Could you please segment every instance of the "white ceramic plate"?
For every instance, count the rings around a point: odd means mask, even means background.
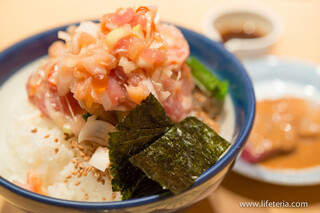
[[[305,62],[271,56],[252,59],[247,59],[243,61],[244,65],[246,68],[253,81],[255,91],[257,100],[266,99],[278,98],[289,95],[314,101],[320,104],[320,66]],[[320,166],[296,170],[291,169],[285,170],[269,169],[260,165],[247,163],[240,158],[236,163],[234,167],[234,171],[248,177],[258,180],[271,183],[285,185],[307,185],[320,184]]]

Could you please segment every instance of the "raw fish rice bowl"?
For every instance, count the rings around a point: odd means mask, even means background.
[[[8,124],[0,152],[2,157],[0,171],[2,177],[23,188],[39,194],[62,199],[78,201],[117,201],[170,192],[174,194],[180,194],[189,188],[199,176],[219,160],[231,144],[219,135],[228,86],[228,82],[220,80],[210,72],[195,58],[190,56],[188,43],[178,28],[172,25],[160,22],[157,8],[152,6],[136,8],[125,8],[103,15],[98,23],[89,21],[82,22],[77,26],[72,26],[58,33],[59,40],[53,43],[48,50],[48,56],[41,60],[25,81],[24,97],[15,108],[15,113]]]

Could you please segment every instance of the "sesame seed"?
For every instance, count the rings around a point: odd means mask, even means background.
[[[79,145],[78,148],[79,150],[83,151],[84,149],[84,147]]]
[[[86,167],[81,163],[80,162],[79,167],[83,169],[84,168]]]
[[[32,129],[31,130],[30,129],[31,133],[36,133],[37,132],[37,128]]]
[[[58,138],[55,138],[54,141],[55,142],[57,143],[58,142]]]
[[[49,138],[50,136],[50,134],[48,134],[43,137],[45,138]]]
[[[105,179],[102,179],[101,182],[104,186],[105,184]]]
[[[77,178],[80,178],[82,175],[81,170],[78,174]]]
[[[64,183],[67,183],[68,181],[69,180],[65,179]]]
[[[74,184],[76,186],[80,185],[80,182],[79,181]]]
[[[69,175],[64,178],[69,179],[73,176]]]
[[[86,162],[90,160],[90,158],[86,156],[87,157],[85,157],[82,159]]]
[[[109,173],[108,171],[107,176],[110,181],[112,178],[110,174],[110,172]]]
[[[65,138],[64,136],[64,138],[66,141],[70,139],[70,138],[73,136],[66,133],[64,133]]]
[[[75,164],[75,160],[73,159],[69,160],[71,161],[71,163]]]
[[[88,194],[85,194],[85,200],[88,200],[89,198]]]
[[[102,200],[105,201],[106,201],[106,197],[102,197]]]
[[[81,151],[80,154],[81,157],[85,157],[87,155],[85,153]]]
[[[76,170],[72,172],[73,175],[77,175],[78,174],[78,170]]]
[[[58,153],[59,149],[60,148],[55,148],[55,153]]]
[[[94,177],[98,179],[100,176],[101,175],[97,172],[95,172],[94,175]]]
[[[116,193],[114,191],[111,196],[111,199],[109,200],[114,200],[116,196]]]

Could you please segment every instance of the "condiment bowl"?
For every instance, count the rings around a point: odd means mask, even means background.
[[[253,56],[260,55],[268,51],[282,36],[284,29],[284,24],[282,18],[272,9],[264,5],[253,2],[240,1],[242,2],[229,2],[224,4],[218,5],[207,12],[203,18],[203,30],[206,36],[216,41],[224,42],[225,47],[230,51],[238,56]]]
[[[189,189],[178,195],[174,195],[170,193],[150,196],[122,201],[108,202],[81,202],[58,199],[34,193],[26,190],[0,177],[0,193],[7,201],[20,208],[30,212],[105,212],[109,211],[116,212],[171,212],[188,206],[208,196],[216,189],[233,165],[244,145],[251,130],[254,118],[255,110],[255,97],[251,80],[240,62],[230,53],[225,48],[221,43],[215,42],[199,34],[184,28],[180,28],[190,45],[191,55],[196,57],[222,79],[229,81],[229,86],[228,96],[232,107],[224,113],[234,115],[226,125],[230,133],[230,141],[232,144],[223,156],[211,167],[201,175]],[[41,57],[46,55],[49,45],[57,39],[57,32],[61,30],[65,30],[67,26],[64,26],[44,32],[24,40],[7,49],[0,53],[0,93],[2,87],[9,78],[16,73],[22,70],[24,66]]]

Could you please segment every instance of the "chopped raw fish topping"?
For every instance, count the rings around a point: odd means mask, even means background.
[[[132,8],[120,9],[115,12],[103,15],[99,23],[87,21],[82,23],[77,27],[73,26],[68,28],[65,32],[59,32],[58,37],[63,40],[53,43],[49,49],[49,60],[38,69],[29,79],[27,89],[30,101],[38,107],[44,115],[60,121],[59,126],[82,126],[74,121],[85,111],[99,116],[107,111],[130,111],[151,93],[157,98],[173,121],[179,121],[186,117],[191,107],[191,93],[194,86],[190,69],[185,63],[189,53],[189,46],[179,29],[171,25],[159,23],[157,9],[156,7],[140,7],[136,9]],[[70,130],[77,135],[79,128],[75,128]]]

